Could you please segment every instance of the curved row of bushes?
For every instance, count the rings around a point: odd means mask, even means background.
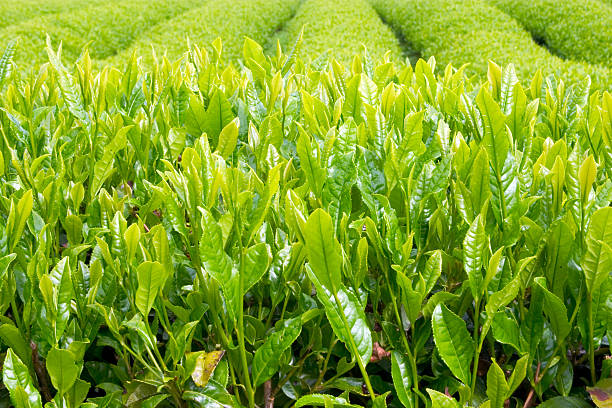
[[[145,31],[162,22],[202,3],[202,0],[163,0],[152,2],[148,0],[131,0],[126,2],[115,1],[111,5],[107,4],[94,7],[89,7],[76,11],[50,15],[29,20],[6,28],[0,31],[0,47],[4,48],[12,39],[18,39],[19,44],[15,58],[16,63],[22,66],[41,64],[48,60],[45,50],[46,35],[49,35],[54,42],[63,42],[63,53],[67,60],[75,60],[89,42],[90,55],[95,59],[103,59],[111,56],[126,48]]]
[[[108,4],[109,0],[73,0],[69,1],[63,0],[47,0],[43,1],[37,0],[3,0],[0,4],[0,28],[20,23],[20,22],[44,15],[67,12],[80,9],[86,6],[91,6],[103,4]]]
[[[114,64],[121,64],[125,62],[126,58],[134,52],[142,56],[144,64],[150,66],[153,61],[152,47],[158,57],[165,54],[171,61],[181,56],[187,50],[187,40],[199,46],[207,46],[218,37],[223,38],[223,55],[226,60],[234,60],[241,56],[244,38],[249,37],[264,43],[282,24],[293,16],[299,4],[299,0],[220,0],[209,2],[202,6],[156,27],[133,44],[133,46],[106,62]]]
[[[549,50],[562,58],[578,60],[590,63],[612,66],[612,8],[598,0],[565,0],[561,2],[554,0],[490,0],[490,2],[515,19],[529,31],[533,37],[544,42]]]
[[[366,0],[340,0],[333,2],[322,0],[306,0],[299,8],[295,17],[289,21],[283,31],[274,38],[279,39],[284,49],[290,49],[304,27],[303,42],[301,46],[301,54],[309,57],[316,58],[329,51],[333,51],[334,58],[343,62],[349,62],[364,44],[372,58],[381,58],[387,51],[391,51],[392,57],[398,57],[402,54],[398,41],[391,30],[382,22],[377,14]]]
[[[401,33],[414,49],[427,56],[432,55],[436,57],[442,67],[450,63],[456,65],[469,64],[466,72],[483,76],[487,74],[487,61],[492,60],[500,64],[521,62],[517,74],[523,79],[531,77],[539,68],[546,74],[555,74],[568,83],[578,81],[590,74],[593,89],[612,89],[612,71],[605,67],[591,65],[579,62],[567,61],[552,55],[542,47],[538,46],[527,32],[512,18],[493,6],[479,0],[464,1],[458,0],[370,0],[374,7],[384,20]]]

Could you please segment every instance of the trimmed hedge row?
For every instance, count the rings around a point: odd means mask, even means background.
[[[49,35],[53,42],[63,41],[63,54],[67,60],[74,61],[80,54],[84,46],[91,42],[89,49],[91,57],[95,59],[107,58],[126,48],[145,31],[162,22],[202,3],[202,0],[161,0],[153,2],[149,0],[130,0],[121,2],[117,1],[112,4],[86,8],[78,11],[56,14],[32,19],[0,30],[0,47],[5,47],[11,40],[18,38],[18,43],[15,61],[20,66],[36,65],[46,62],[48,58],[45,50],[46,36]]]
[[[489,59],[503,65],[520,62],[516,73],[523,79],[531,77],[538,69],[542,69],[544,74],[555,74],[570,84],[580,80],[587,75],[591,76],[593,89],[612,89],[612,71],[605,67],[595,66],[580,62],[566,61],[552,55],[542,47],[538,46],[527,32],[513,19],[495,7],[480,0],[463,1],[459,0],[370,0],[378,14],[394,28],[400,32],[413,48],[424,56],[435,56],[442,67],[450,63],[456,66],[468,63],[467,73],[486,76]]]
[[[340,0],[332,2],[325,0],[306,0],[300,7],[295,17],[289,21],[281,33],[274,39],[279,39],[284,49],[290,49],[304,27],[304,35],[300,53],[308,57],[315,58],[320,56],[329,51],[333,51],[334,58],[343,62],[350,62],[364,44],[372,58],[380,58],[390,49],[392,57],[400,58],[401,54],[399,43],[392,31],[383,23],[375,11],[366,0]],[[276,44],[275,40],[270,48]]]
[[[0,29],[12,25],[37,17],[49,14],[53,14],[67,12],[80,9],[84,7],[104,4],[108,4],[110,0],[72,0],[68,1],[64,0],[3,0],[0,3]]]
[[[244,38],[248,37],[264,43],[283,23],[294,15],[300,2],[299,0],[220,0],[209,2],[202,6],[156,27],[148,33],[144,35],[129,48],[115,57],[105,62],[116,65],[123,64],[134,51],[141,56],[145,66],[150,66],[153,62],[152,47],[158,57],[164,54],[171,60],[179,58],[187,49],[187,38],[193,44],[200,46],[208,46],[218,37],[223,38],[223,55],[225,60],[234,60],[241,57]]]
[[[612,66],[612,9],[598,0],[565,0],[561,2],[554,0],[488,0],[493,4],[506,13],[517,20],[537,39],[542,40],[550,51],[563,58],[574,59],[591,63]]]

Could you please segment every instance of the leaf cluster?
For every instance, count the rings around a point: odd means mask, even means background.
[[[449,65],[437,76],[435,58],[412,65],[396,64],[386,56],[376,63],[360,54],[349,67],[333,61],[321,65],[304,62],[297,51],[266,56],[257,41],[246,39],[239,67],[223,64],[222,45],[216,40],[211,53],[193,46],[186,57],[172,63],[166,59],[149,71],[132,55],[122,72],[110,66],[94,73],[88,53],[67,69],[59,52],[47,46],[49,63],[27,77],[13,68],[11,46],[0,59],[0,360],[2,364],[0,403],[17,407],[253,407],[257,406],[426,407],[585,406],[590,391],[594,401],[607,405],[611,367],[608,345],[612,299],[612,94],[591,89],[589,78],[573,85],[537,72],[524,87],[512,65],[489,63],[485,83],[471,81],[462,69]]]

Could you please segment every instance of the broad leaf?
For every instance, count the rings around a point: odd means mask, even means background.
[[[443,360],[450,369],[453,374],[465,384],[470,384],[471,374],[470,370],[475,348],[474,341],[467,330],[465,322],[459,317],[453,313],[443,304],[439,304],[434,310],[432,317],[433,334],[436,346]]]

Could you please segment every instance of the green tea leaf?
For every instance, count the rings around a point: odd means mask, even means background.
[[[229,158],[236,147],[238,137],[240,122],[237,117],[224,127],[219,135],[219,140],[216,151],[219,155],[225,159]]]
[[[372,346],[373,348],[371,333],[367,323],[366,317],[359,299],[342,285],[336,284],[337,293],[335,294],[325,287],[321,285],[311,268],[307,267],[308,276],[315,286],[317,290],[317,298],[323,303],[327,317],[333,330],[336,335],[347,347],[352,352],[355,359],[361,358],[363,366],[367,365],[372,354]]]
[[[340,244],[336,238],[334,232],[334,227],[330,215],[323,210],[317,208],[309,217],[306,224],[305,234],[307,238],[306,243],[306,247],[309,263],[318,280],[325,288],[334,293],[342,282],[341,272],[342,262],[342,250]]]
[[[465,384],[470,384],[471,375],[470,368],[474,352],[474,341],[467,330],[465,322],[459,317],[453,313],[443,304],[439,304],[434,310],[432,317],[433,334],[436,346],[442,358],[453,374]]]
[[[48,353],[46,361],[46,367],[53,385],[58,391],[61,396],[70,389],[74,384],[80,373],[81,368],[77,363],[73,354],[69,351],[64,349],[52,348]]]
[[[253,360],[252,373],[254,385],[257,387],[272,377],[280,369],[281,358],[283,354],[300,335],[302,329],[301,318],[295,318],[283,321],[280,328],[267,337],[263,345],[259,347],[255,353]]]
[[[411,376],[408,358],[396,350],[391,353],[392,372],[393,386],[394,384],[395,391],[402,405],[409,408],[413,407],[413,394],[411,390],[412,384],[413,382]]]
[[[483,294],[483,277],[482,272],[483,260],[483,256],[486,240],[483,223],[480,215],[478,215],[467,232],[463,242],[463,258],[464,268],[468,276],[471,291],[473,296],[477,302]]]
[[[605,279],[609,278],[609,272],[612,267],[612,253],[606,250],[605,245],[612,248],[612,208],[608,207],[598,210],[592,215],[586,237],[586,250],[581,263],[585,275],[587,290],[591,293],[595,288],[600,286]]]
[[[160,290],[165,283],[167,276],[163,265],[157,262],[146,261],[139,265],[136,271],[137,274],[138,286],[136,293],[135,302],[136,306],[145,318],[147,318],[150,311]]]
[[[2,370],[3,375],[2,379],[3,383],[10,392],[11,400],[16,408],[42,408],[41,396],[35,387],[27,367],[22,362],[13,352],[10,348],[7,351]]]
[[[487,394],[489,398],[491,408],[503,408],[505,400],[508,398],[509,386],[506,380],[504,373],[495,360],[493,360],[493,364],[491,365],[487,374]]]

